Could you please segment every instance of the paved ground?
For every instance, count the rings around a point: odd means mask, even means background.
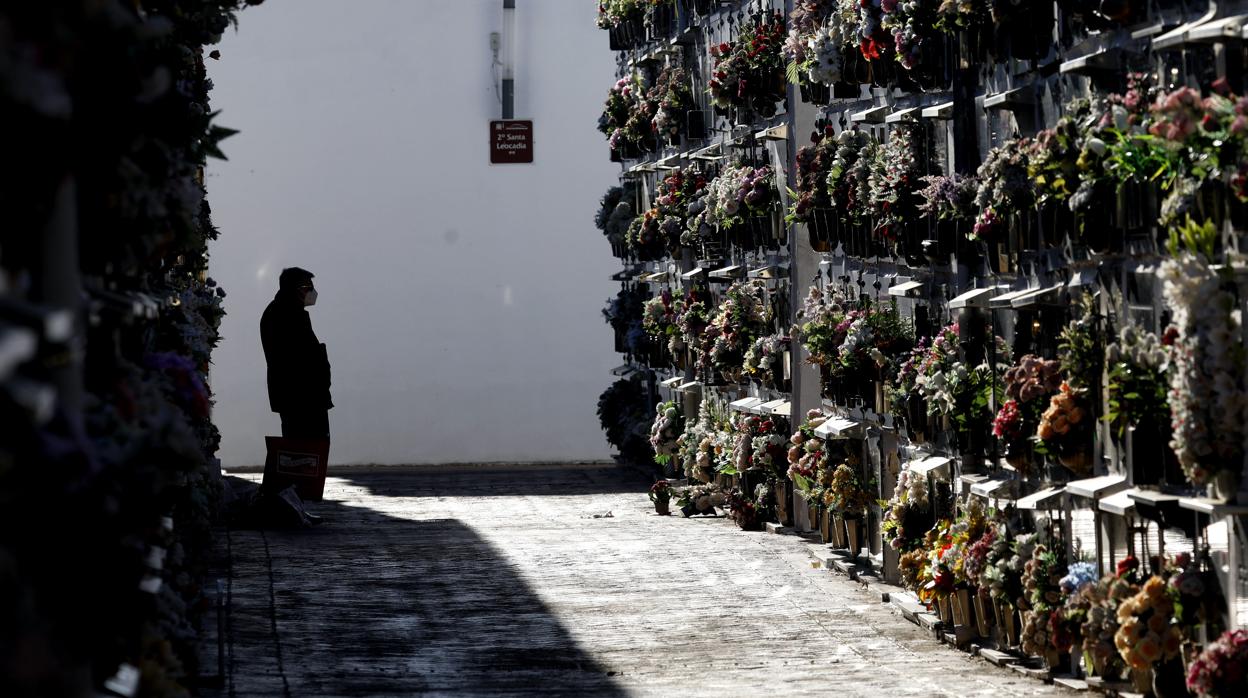
[[[811,566],[807,543],[792,536],[741,532],[727,520],[657,517],[645,495],[645,484],[612,467],[396,468],[337,472],[316,510],[329,520],[321,528],[297,531],[229,531],[232,566],[227,644],[229,676],[221,696],[340,696],[438,694],[649,696],[864,695],[1021,695],[1066,693],[939,644],[858,584]]]

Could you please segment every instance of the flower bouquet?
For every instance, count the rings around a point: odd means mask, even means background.
[[[627,183],[624,187],[616,186],[609,189],[600,201],[600,207],[595,217],[595,225],[606,237],[615,256],[622,259],[627,255],[626,240],[627,231],[635,216],[632,202],[635,196],[635,189],[631,183]]]
[[[1120,330],[1117,342],[1109,344],[1106,350],[1106,358],[1108,366],[1107,411],[1105,418],[1119,439],[1126,438],[1128,428],[1144,425],[1149,429],[1169,429],[1169,409],[1166,376],[1169,360],[1165,349],[1155,334],[1141,330],[1133,325],[1126,325]]]
[[[610,49],[616,51],[629,50],[643,43],[645,39],[645,30],[643,22],[646,15],[647,0],[599,0],[596,24],[599,28],[610,31]]]
[[[892,497],[882,505],[885,510],[882,530],[887,541],[894,550],[900,553],[906,553],[921,549],[926,532],[930,530],[934,522],[928,478],[925,474],[916,473],[908,467],[903,467],[898,476]]]
[[[955,576],[953,570],[953,562],[958,552],[955,547],[951,531],[953,522],[947,519],[941,519],[924,535],[922,549],[927,557],[917,594],[921,601],[936,603],[942,621],[952,622],[952,611],[949,604],[949,598],[955,589]]]
[[[660,225],[660,216],[658,210],[652,208],[635,217],[628,227],[625,237],[625,245],[630,257],[640,261],[654,261],[662,259],[668,254],[668,242]]]
[[[665,177],[658,185],[655,194],[654,216],[659,233],[668,252],[677,258],[681,246],[691,242],[687,235],[688,223],[691,216],[689,208],[691,203],[696,200],[707,184],[705,176],[697,170],[678,168]]]
[[[649,347],[648,336],[642,326],[643,307],[647,297],[639,288],[623,288],[608,303],[602,312],[606,321],[614,330],[616,337],[616,351],[641,356],[647,352]]]
[[[873,497],[862,484],[856,470],[847,463],[841,463],[834,469],[829,487],[830,503],[833,509],[846,518],[857,518],[865,515],[869,504],[873,501]]]
[[[801,309],[797,312],[797,323],[798,329],[795,334],[805,346],[810,355],[808,363],[823,366],[831,363],[844,336],[836,335],[836,329],[845,317],[845,311],[842,299],[837,296],[826,293],[816,285],[810,287]]]
[[[929,169],[927,153],[931,152],[930,132],[924,125],[904,124],[893,129],[887,142],[882,148],[868,177],[869,204],[874,224],[874,233],[883,240],[894,241],[901,239],[904,227],[918,218],[919,208],[922,203],[923,176]]]
[[[654,462],[654,454],[649,444],[648,431],[653,413],[652,404],[638,381],[622,378],[607,388],[599,398],[597,413],[609,443],[618,447],[622,461],[641,464]]]
[[[766,284],[759,280],[735,282],[724,294],[724,298],[718,306],[701,336],[699,366],[713,371],[730,383],[738,383],[742,380],[745,354],[755,340],[770,329],[772,321],[772,309]]]
[[[978,632],[983,637],[990,636],[992,624],[991,603],[988,581],[982,577],[988,566],[990,554],[998,533],[997,522],[985,520],[984,529],[978,537],[968,536],[968,542],[962,555],[961,573],[956,582],[963,584],[970,590],[974,606]]]
[[[644,80],[638,72],[617,81],[610,90],[598,122],[598,130],[607,137],[613,160],[630,159],[640,157],[642,153],[654,150],[656,145],[652,121],[658,106],[646,98],[646,88]]]
[[[700,343],[702,334],[709,325],[712,310],[708,302],[708,293],[703,289],[694,288],[688,291],[684,300],[683,309],[676,315],[676,322],[677,332],[669,339],[669,349],[674,355],[683,354],[685,349],[691,347],[697,347]]]
[[[1049,667],[1054,670],[1062,665],[1072,643],[1068,637],[1058,637],[1057,631],[1061,624],[1065,597],[1061,586],[1062,570],[1066,567],[1063,554],[1044,545],[1037,545],[1030,560],[1025,563],[1023,580],[1027,603],[1022,634],[1022,646],[1024,651],[1032,655],[1044,657]]]
[[[644,330],[652,339],[653,345],[665,348],[669,346],[671,339],[678,336],[680,332],[676,319],[684,312],[684,300],[680,298],[674,298],[670,290],[663,290],[660,295],[646,301],[643,306],[642,326]]]
[[[811,227],[812,240],[829,241],[831,231],[827,218],[830,212],[831,203],[826,181],[835,161],[838,145],[836,133],[830,124],[811,134],[811,144],[800,148],[796,155],[796,191],[789,190],[789,197],[793,202],[785,218],[787,224],[805,223]]]
[[[1171,444],[1188,479],[1195,485],[1211,484],[1215,496],[1228,497],[1238,489],[1238,479],[1243,459],[1245,394],[1242,388],[1245,365],[1244,350],[1239,340],[1241,328],[1234,298],[1223,286],[1223,278],[1201,255],[1189,250],[1176,251],[1178,255],[1162,262],[1159,270],[1166,305],[1171,309],[1174,330],[1169,375],[1169,398],[1172,432]]]
[[[751,22],[743,23],[734,41],[711,46],[710,52],[714,62],[708,88],[714,105],[721,108],[735,107],[742,112],[738,117],[738,122],[747,123],[753,120],[750,113],[766,118],[776,115],[776,105],[785,99],[785,66],[781,49],[786,37],[784,18],[780,13],[756,15]]]
[[[825,469],[827,455],[825,441],[814,434],[814,430],[826,421],[827,417],[822,410],[813,409],[808,412],[805,420],[797,431],[790,437],[787,458],[789,466],[787,475],[805,498],[816,503],[822,500],[822,484],[818,480],[819,472]]]
[[[1014,139],[991,150],[977,171],[978,187],[976,195],[976,203],[979,213],[969,238],[973,240],[988,241],[1001,239],[1012,217],[1029,209],[1034,201],[1034,187],[1028,172],[1028,159],[1029,143],[1027,139]]]
[[[724,494],[719,487],[713,484],[703,484],[681,489],[677,494],[677,504],[681,509],[682,516],[687,518],[694,515],[717,515],[716,507],[724,507],[726,499]]]
[[[724,168],[688,206],[687,234],[681,241],[688,246],[699,240],[709,240],[721,235],[746,247],[766,245],[773,246],[776,242],[771,224],[771,215],[778,200],[775,184],[774,172],[767,166],[757,168],[746,165]]]
[[[737,423],[738,432],[749,437],[748,451],[750,455],[748,463],[744,463],[746,469],[761,470],[773,479],[787,473],[787,440],[783,435],[787,429],[787,421],[778,418],[770,419],[757,416],[743,416]]]
[[[688,72],[681,66],[667,66],[658,75],[653,86],[647,94],[648,101],[656,106],[652,122],[654,132],[666,142],[675,145],[679,145],[680,137],[700,138],[704,136],[704,125],[690,121],[691,113],[698,109],[692,91],[692,83]]]
[[[1224,633],[1204,649],[1191,664],[1187,674],[1186,685],[1189,690],[1203,697],[1210,698],[1229,698],[1242,695],[1248,679],[1248,630],[1241,629]]]
[[[675,402],[670,401],[659,404],[656,409],[656,415],[650,431],[650,443],[655,453],[655,463],[665,466],[677,455],[679,448],[679,437],[683,432],[684,420],[679,407]]]
[[[602,29],[609,29],[631,19],[641,19],[645,13],[646,0],[599,0],[598,5],[596,25]]]
[[[665,517],[670,514],[669,504],[674,490],[666,479],[660,479],[653,484],[649,491],[649,497],[655,508],[656,513]]]
[[[948,530],[948,545],[940,553],[936,561],[952,575],[952,611],[956,625],[970,625],[972,617],[972,593],[977,592],[967,568],[974,544],[981,540],[988,529],[988,510],[982,499],[972,497],[961,507],[958,515]],[[969,563],[976,576],[982,569],[975,566],[982,563],[982,559]]]
[[[842,48],[845,43],[841,24],[829,20],[837,0],[801,0],[795,3],[788,20],[789,31],[782,50],[787,66],[786,74],[789,81],[799,86],[803,101],[816,104],[827,104],[830,98],[829,86],[842,80],[844,65]]]
[[[1115,636],[1119,628],[1117,609],[1122,603],[1136,594],[1139,589],[1137,577],[1139,562],[1131,557],[1120,562],[1115,573],[1083,588],[1080,593],[1086,600],[1088,606],[1081,629],[1082,645],[1086,666],[1096,675],[1111,679],[1121,678],[1126,668],[1115,644]]]
[[[837,134],[834,141],[835,149],[832,162],[825,181],[830,205],[837,209],[840,221],[845,224],[856,224],[862,221],[869,198],[869,178],[872,164],[876,159],[877,142],[867,133],[852,127]]]
[[[981,580],[987,581],[990,593],[994,600],[1007,604],[1012,608],[1026,609],[1029,603],[1026,594],[1023,577],[1027,562],[1031,560],[1035,550],[1042,540],[1040,534],[1028,533],[1010,537],[1008,526],[1004,523],[999,523],[996,537],[988,557],[988,566],[981,575]]]
[[[1174,622],[1175,604],[1164,578],[1153,576],[1145,582],[1138,593],[1124,601],[1117,609],[1118,629],[1114,636],[1115,645],[1126,665],[1135,670],[1153,669],[1158,663],[1171,661],[1178,658],[1182,642],[1181,629]]]
[[[921,77],[920,84],[931,84],[934,77],[938,83],[945,75],[943,60],[946,50],[944,45],[945,37],[936,25],[937,11],[947,3],[925,2],[921,0],[881,0],[880,7],[883,13],[881,27],[892,35],[895,59],[905,70],[907,75],[917,79]]]
[[[757,338],[746,352],[743,367],[744,375],[766,388],[782,389],[785,384],[783,359],[790,346],[790,337],[782,332]]]
[[[1056,454],[1059,461],[1077,475],[1085,475],[1091,471],[1090,441],[1092,422],[1085,391],[1072,388],[1069,382],[1063,382],[1058,393],[1052,396],[1036,430],[1039,452]]]
[[[918,192],[921,202],[918,206],[919,214],[941,221],[969,221],[974,219],[976,215],[975,201],[979,186],[976,177],[953,173],[949,175],[928,175],[921,178],[926,186]]]
[[[1052,360],[1046,360],[1034,355],[1024,355],[1017,365],[1007,370],[1004,375],[1006,401],[998,412],[993,424],[993,434],[1004,444],[1007,461],[1026,477],[1032,470],[1031,439],[1039,426],[1050,395],[1058,391],[1061,385],[1060,363]]]
[[[688,424],[678,438],[678,454],[685,476],[692,481],[709,483],[713,475],[713,435],[722,417],[719,405],[715,400],[708,399],[701,402],[697,420]]]
[[[737,488],[733,488],[725,496],[725,504],[733,521],[743,530],[751,531],[760,530],[766,518],[758,505],[757,497],[747,495]]]

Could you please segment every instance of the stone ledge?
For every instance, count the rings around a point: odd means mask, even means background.
[[[1082,691],[1087,691],[1089,687],[1086,681],[1072,677],[1067,676],[1053,677],[1053,683],[1073,690]]]
[[[979,656],[996,665],[1003,667],[1018,661],[1018,657],[1012,654],[993,649],[984,648],[979,651]]]

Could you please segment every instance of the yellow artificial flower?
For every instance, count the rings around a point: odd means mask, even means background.
[[[1159,636],[1166,632],[1166,630],[1169,624],[1167,618],[1155,612],[1149,619],[1147,623],[1148,629],[1152,632],[1158,634]]]
[[[1144,583],[1143,590],[1152,601],[1159,601],[1165,594],[1165,583],[1160,577],[1154,576]]]
[[[1173,658],[1178,655],[1181,648],[1182,640],[1181,633],[1177,626],[1172,626],[1166,635],[1163,646],[1166,658]]]
[[[1135,646],[1135,651],[1150,665],[1154,664],[1160,660],[1162,652],[1160,640],[1156,635],[1150,633]]]

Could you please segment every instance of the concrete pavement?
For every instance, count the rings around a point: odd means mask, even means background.
[[[811,565],[810,544],[793,536],[740,531],[728,520],[656,516],[645,494],[646,483],[612,466],[446,466],[338,470],[330,476],[325,502],[309,506],[328,520],[320,528],[291,531],[230,530],[227,539],[233,571],[228,585],[227,678],[221,696],[575,695],[630,696],[878,695],[907,696],[1071,695],[940,644],[862,586]]]

